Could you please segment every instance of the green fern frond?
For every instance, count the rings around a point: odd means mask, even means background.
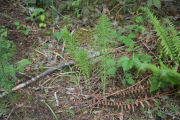
[[[169,31],[171,34],[171,38],[175,44],[178,52],[178,57],[180,61],[180,33],[177,32],[174,25],[172,23],[169,19],[165,19],[166,23],[167,22],[169,26],[168,29],[169,27]]]
[[[169,82],[173,84],[174,85],[180,85],[180,73],[179,73],[172,69],[170,69],[163,64],[161,63],[162,64],[160,68],[159,68],[156,66],[152,64],[147,64],[143,63],[145,64],[141,64],[140,70],[147,70],[147,69],[152,71],[154,75],[158,76],[159,80],[159,81],[164,82],[162,81],[167,82]]]
[[[160,69],[154,65],[152,64],[142,63],[144,64],[141,64],[140,70],[144,70],[143,71],[148,69],[152,71],[152,72],[158,74],[156,73],[160,73]]]
[[[178,50],[179,49],[176,47],[180,45],[177,45],[177,41],[175,37],[173,36],[171,36],[169,35],[167,30],[159,21],[148,8],[143,8],[145,7],[141,8],[148,16],[150,18],[151,22],[154,26],[156,30],[157,34],[159,37],[160,40],[161,38],[161,45],[163,46],[164,50],[165,53],[170,56],[170,58],[176,62],[177,62],[179,58],[178,59],[179,54],[178,56]]]

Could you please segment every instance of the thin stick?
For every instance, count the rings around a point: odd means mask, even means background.
[[[43,77],[57,70],[58,69],[63,68],[67,66],[71,66],[75,64],[75,62],[74,61],[70,61],[66,63],[60,63],[56,69],[55,68],[51,68],[47,70],[35,77],[30,80],[29,80],[14,87],[11,91],[12,92],[16,91],[23,88],[28,85],[38,80],[38,79]],[[0,99],[1,98],[7,95],[9,92],[4,92],[0,95]]]
[[[56,101],[56,106],[59,106],[59,101],[57,96],[57,92],[54,92],[54,96]]]

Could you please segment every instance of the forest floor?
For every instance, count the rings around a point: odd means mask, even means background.
[[[10,93],[7,97],[3,98],[5,105],[8,109],[0,110],[0,119],[5,120],[70,120],[126,120],[161,120],[164,115],[164,119],[171,120],[180,120],[180,103],[179,96],[170,91],[174,88],[168,88],[165,90],[160,90],[154,93],[149,93],[149,83],[147,80],[152,73],[148,71],[143,73],[137,78],[134,77],[136,83],[132,86],[124,87],[120,82],[119,84],[122,69],[119,69],[116,78],[110,78],[109,86],[107,86],[107,94],[112,96],[112,98],[108,98],[110,102],[115,100],[124,101],[124,103],[120,104],[121,109],[118,108],[111,104],[111,102],[104,104],[110,104],[108,107],[103,104],[98,102],[102,99],[100,94],[102,91],[100,80],[100,76],[93,71],[91,80],[94,80],[91,84],[92,88],[90,92],[84,86],[85,84],[82,80],[82,76],[78,77],[81,81],[79,86],[76,81],[77,76],[73,73],[78,71],[78,67],[70,67],[58,70],[44,77],[32,84],[24,88],[19,90],[14,93]],[[9,29],[7,39],[13,41],[16,46],[16,52],[12,59],[16,62],[25,58],[30,60],[32,63],[25,68],[25,73],[29,76],[18,75],[19,80],[15,83],[17,85],[37,76],[48,68],[55,67],[60,63],[65,63],[64,58],[67,62],[71,60],[70,54],[63,52],[64,47],[62,43],[59,44],[52,36],[46,32],[51,31],[55,32],[60,29],[55,28],[49,23],[46,28],[39,28],[36,23],[28,22],[26,20],[27,15],[24,10],[21,2],[11,3],[10,1],[0,0],[0,26],[4,26]],[[138,46],[142,44],[141,48],[143,52],[155,56],[159,56],[155,51],[158,45],[157,41],[153,42],[158,37],[150,38],[143,38],[143,35],[139,35],[136,44]],[[90,49],[88,43],[92,32],[90,28],[80,24],[77,24],[70,29],[78,31],[77,37],[81,36],[82,38],[78,38],[83,48]],[[26,36],[19,32],[14,24],[15,20],[25,25],[32,31]],[[122,49],[118,49],[112,48],[112,56],[117,58],[117,59],[124,55],[131,57],[133,55]],[[139,100],[139,104],[137,105],[130,104],[132,100]],[[116,99],[116,95],[111,94],[116,93],[115,91],[121,91],[122,93]],[[60,26],[62,26],[67,23],[58,22]],[[96,66],[92,70],[97,71]],[[146,39],[143,42],[139,39]],[[153,46],[152,49],[147,46]],[[60,57],[58,54],[62,55],[64,57]],[[147,29],[151,30],[151,27]]]

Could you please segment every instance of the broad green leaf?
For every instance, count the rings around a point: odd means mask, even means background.
[[[117,65],[118,67],[122,67],[125,72],[129,70],[133,67],[133,61],[129,60],[129,58],[125,56],[121,57],[117,62]]]
[[[107,67],[112,67],[116,65],[114,64],[116,64],[114,59],[112,58],[107,58],[105,61],[105,63]]]
[[[24,72],[24,66],[30,64],[31,63],[28,59],[24,59],[18,62],[18,66],[17,70],[22,71],[20,72]]]
[[[41,22],[44,22],[45,18],[45,14],[41,14],[40,17]]]
[[[1,37],[7,37],[8,32],[7,31],[3,31],[5,32],[1,33]]]
[[[26,28],[26,25],[21,24],[22,27],[25,28]]]
[[[53,37],[59,41],[62,37],[63,36],[63,32],[57,32],[55,33],[54,33]]]
[[[141,24],[140,26],[138,26],[135,30],[135,32],[142,32],[144,28]]]
[[[18,31],[22,26],[23,25],[19,25],[15,28],[17,28]]]
[[[25,35],[28,35],[30,31],[29,27],[28,29],[20,31]]]
[[[17,21],[15,21],[14,24],[15,26],[19,26],[21,24]]]
[[[40,28],[44,27],[44,29],[47,25],[44,23],[40,23],[39,26]]]
[[[129,62],[129,58],[126,56],[124,56],[120,58],[117,62],[117,66],[120,67],[126,62],[126,64],[128,60]]]
[[[128,84],[133,85],[135,83],[133,79],[132,78],[128,78],[127,81]]]
[[[126,79],[131,78],[132,78],[132,74],[128,73],[126,73],[125,76]]]
[[[166,69],[162,69],[160,73],[161,76],[160,76],[163,81],[169,82],[173,85],[180,85],[180,73],[179,73],[174,70]]]
[[[124,39],[123,42],[127,47],[129,47],[133,48],[134,46],[134,41],[132,39],[128,38],[126,39]]]

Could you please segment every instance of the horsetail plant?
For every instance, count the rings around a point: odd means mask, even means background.
[[[115,65],[114,59],[112,58],[108,58],[108,53],[107,49],[110,47],[110,43],[111,43],[115,35],[115,33],[110,21],[108,17],[104,14],[98,19],[97,24],[95,28],[96,42],[98,45],[98,51],[99,49],[102,54],[102,58],[103,56],[101,67],[102,65],[103,70],[102,74],[103,74],[101,80],[102,78],[103,90],[103,95],[105,95],[106,84],[107,76],[111,73],[113,73],[116,74],[112,71],[117,71],[114,69],[110,69],[113,70],[109,73],[108,71],[110,71],[109,68],[109,67],[107,63],[111,61],[112,64]],[[113,68],[115,68],[114,66]]]
[[[75,40],[75,39],[71,33],[70,33],[66,27],[65,27],[62,32],[63,32],[62,37],[64,41],[65,39],[65,44],[68,52],[69,52],[79,68],[80,68],[80,71],[83,75],[85,80],[86,79],[86,81],[85,81],[87,86],[88,86],[88,87],[90,91],[90,78],[91,66],[91,62],[86,51],[82,49],[80,49],[78,45]]]

